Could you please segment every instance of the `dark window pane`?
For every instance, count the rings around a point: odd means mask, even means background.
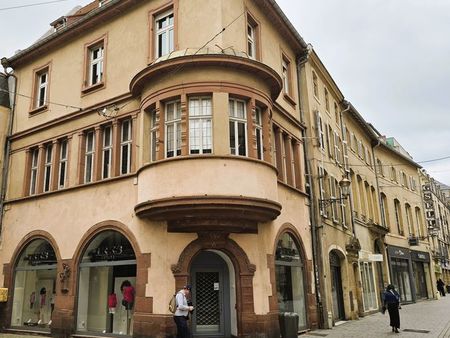
[[[230,135],[230,148],[231,154],[235,154],[236,153],[235,144],[235,131],[234,127],[235,127],[233,122],[231,122],[229,123]]]
[[[238,138],[239,146],[238,144],[239,150],[239,155],[245,156],[246,154],[245,132],[245,124],[243,123],[238,123]]]

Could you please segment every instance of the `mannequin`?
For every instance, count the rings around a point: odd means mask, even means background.
[[[130,316],[130,312],[133,308],[135,295],[135,290],[134,288],[128,280],[124,280],[126,281],[123,281],[120,288],[123,295],[122,304],[125,308],[127,312],[127,334],[129,334],[130,324],[131,318]]]

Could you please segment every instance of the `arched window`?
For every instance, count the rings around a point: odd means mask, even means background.
[[[134,303],[136,276],[136,259],[134,251],[129,241],[121,234],[115,231],[104,231],[93,238],[84,252],[79,267],[77,331],[89,332],[108,333],[128,335],[132,335],[132,320]]]
[[[51,323],[51,319],[54,306],[57,269],[57,262],[55,252],[50,243],[43,239],[37,239],[30,242],[22,252],[15,267],[13,306],[11,321],[11,326],[39,327],[49,330]]]
[[[304,268],[299,248],[293,237],[288,233],[284,233],[280,238],[277,244],[275,259],[276,280],[278,303],[280,313],[293,312],[299,315],[299,329],[307,328],[306,305],[304,278]]]

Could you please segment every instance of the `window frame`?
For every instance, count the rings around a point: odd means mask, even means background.
[[[158,137],[159,127],[158,118],[156,109],[152,109],[150,112],[150,162],[154,162],[157,161],[157,155]]]
[[[87,130],[84,135],[85,139],[84,156],[84,164],[83,181],[85,184],[93,182],[94,178],[95,155],[96,139],[95,131],[93,130]],[[87,148],[89,147],[89,139],[92,135],[92,147],[91,149]],[[88,177],[88,165],[90,162],[90,173]]]
[[[62,139],[59,143],[59,154],[58,165],[57,190],[65,188],[66,184],[68,165],[68,156],[69,148],[68,150],[69,144],[68,139]],[[63,157],[64,151],[65,148],[65,154]],[[62,171],[64,172],[63,173],[62,177],[61,176]],[[61,178],[62,178],[62,183],[61,182]]]
[[[213,154],[213,111],[212,96],[206,95],[203,96],[193,96],[188,98],[188,109],[189,131],[189,155]],[[198,153],[193,153],[192,145],[193,136],[194,134],[192,129],[194,122],[200,121],[199,135],[198,146],[199,146]],[[198,115],[191,115],[192,109],[191,102],[194,102],[194,100],[198,100],[199,104],[200,114]],[[206,122],[206,128],[208,128],[208,121],[209,123],[209,138],[210,148],[206,148],[206,144],[204,142],[205,135],[203,134],[205,125]],[[201,104],[208,99],[209,103],[209,114],[204,114],[204,109],[208,107]]]
[[[248,157],[248,142],[247,127],[248,123],[247,118],[247,101],[233,97],[229,97],[228,102],[228,113],[230,130],[229,132],[229,136],[230,154],[236,156],[241,156]],[[239,125],[243,123],[244,129],[244,154],[240,154],[239,139],[240,138],[239,131]],[[233,101],[234,112],[237,112],[237,102],[242,103],[243,107],[243,113],[244,117],[240,117],[236,116],[237,114],[231,115],[230,105]],[[232,147],[231,142],[231,125],[233,125],[234,139],[234,148]],[[234,152],[231,150],[234,149]]]
[[[30,178],[29,195],[36,195],[38,190],[37,185],[38,181],[39,161],[39,148],[37,147],[30,150],[31,154],[30,159]]]
[[[175,50],[175,14],[173,8],[168,8],[167,10],[163,11],[158,14],[154,16],[154,25],[153,23],[154,31],[154,59],[157,59],[168,54],[169,54]],[[159,36],[168,33],[168,38],[166,43],[167,51],[165,54],[163,50],[161,50],[161,55],[159,55],[160,44],[159,43]],[[168,17],[169,23],[167,26],[160,29],[158,27],[158,23]],[[172,23],[170,23],[170,15],[172,18]],[[172,37],[172,47],[170,44],[171,39]]]
[[[82,89],[82,95],[101,89],[106,88],[107,70],[107,34],[106,34],[90,42],[85,44],[84,53],[84,77]],[[92,74],[93,66],[97,65],[101,63],[101,76],[98,82],[92,83]],[[94,51],[100,49],[102,49],[101,58],[92,59]]]
[[[102,127],[102,153],[101,174],[101,178],[104,179],[111,178],[113,170],[112,165],[112,161],[114,149],[113,138],[113,129],[112,125],[109,124]],[[108,158],[108,166],[109,167],[105,168],[106,162],[105,164],[105,154],[108,153],[107,160]],[[106,144],[106,135],[109,134],[109,144]],[[105,170],[106,168],[106,174],[108,175],[105,175]]]
[[[52,187],[52,182],[53,160],[53,156],[54,148],[53,143],[47,143],[44,147],[44,155],[43,180],[43,184],[42,188],[44,193],[47,192],[51,191]]]
[[[170,100],[163,103],[164,107],[164,112],[165,116],[164,123],[164,133],[165,137],[164,144],[164,158],[171,158],[183,155],[182,154],[181,147],[182,140],[181,139],[182,126],[181,123],[181,98]],[[168,110],[168,106],[172,104],[178,104],[174,107],[178,108],[179,105],[179,117],[175,118],[169,121],[167,117]],[[168,156],[168,148],[169,142],[168,131],[168,127],[174,125],[174,130],[172,142],[174,147],[172,156]],[[179,145],[178,142],[178,132],[180,133]],[[174,111],[174,117],[175,115],[175,109]]]
[[[251,59],[261,61],[261,48],[260,43],[261,45],[260,32],[260,26],[259,22],[251,13],[247,11],[246,14],[246,34],[246,49],[248,57]],[[249,28],[253,31],[253,36],[249,36]],[[252,47],[251,49],[252,53],[250,53],[249,43],[251,43]]]
[[[48,63],[33,70],[33,74],[32,91],[29,110],[29,116],[48,110],[50,93],[51,75],[52,62],[48,62]],[[39,104],[40,100],[40,89],[44,87],[44,100],[43,104]],[[40,82],[41,76],[46,74],[46,81],[44,86]]]
[[[255,121],[254,125],[255,127],[256,145],[257,159],[262,160],[264,160],[264,153],[263,132],[263,110],[259,106],[255,106]]]
[[[133,133],[133,123],[132,118],[127,118],[122,120],[120,124],[120,143],[119,147],[120,151],[119,168],[119,175],[125,175],[131,173],[132,165],[132,148],[133,136],[132,131]],[[124,172],[124,152],[125,147],[127,149],[126,162],[126,167]],[[128,139],[124,139],[124,131],[127,124],[127,129]]]

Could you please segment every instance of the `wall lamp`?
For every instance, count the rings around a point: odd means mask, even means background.
[[[318,200],[319,204],[319,207],[322,208],[326,207],[331,204],[337,202],[342,202],[348,198],[350,194],[350,186],[351,182],[348,178],[344,177],[343,177],[341,181],[338,183],[341,189],[341,196],[343,197],[338,198],[320,199]]]

